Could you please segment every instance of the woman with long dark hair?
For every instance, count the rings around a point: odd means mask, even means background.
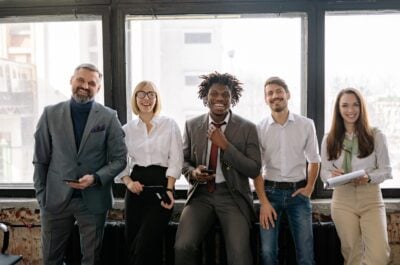
[[[358,265],[362,264],[375,265],[385,265],[389,263],[390,250],[388,239],[385,208],[379,183],[392,178],[387,144],[385,135],[379,130],[370,126],[365,101],[359,91],[353,88],[347,88],[340,91],[336,99],[331,127],[329,132],[322,141],[321,154],[322,161],[321,166],[321,177],[323,181],[358,170],[364,170],[366,174],[353,180],[346,184],[334,188],[331,207],[331,214],[341,242],[341,249],[346,265]]]

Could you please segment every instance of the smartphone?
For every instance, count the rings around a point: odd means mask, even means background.
[[[156,196],[162,201],[167,204],[170,204],[171,202],[171,201],[165,189],[164,190],[160,192],[156,192]]]
[[[206,173],[210,175],[214,174],[216,172],[213,170],[207,169],[203,169],[202,168],[201,173]]]
[[[79,180],[77,179],[64,179],[62,180],[66,182],[79,183]]]
[[[144,185],[146,186],[143,186],[144,191],[154,192],[158,199],[163,201],[164,203],[169,204],[171,203],[171,201],[168,195],[164,186],[158,185],[152,185],[154,186],[148,185]]]

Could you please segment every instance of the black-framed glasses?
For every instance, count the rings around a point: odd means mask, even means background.
[[[140,91],[136,92],[136,97],[140,98],[138,99],[143,99],[147,96],[150,99],[155,99],[157,97],[157,93],[153,91],[146,92],[144,91]]]

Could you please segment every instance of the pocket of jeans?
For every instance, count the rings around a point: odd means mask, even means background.
[[[298,196],[298,197],[303,199],[304,200],[309,201],[310,199],[310,198],[300,193],[296,195]]]

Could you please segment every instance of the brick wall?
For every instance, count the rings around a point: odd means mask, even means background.
[[[11,224],[10,231],[10,244],[8,249],[8,253],[13,254],[22,254],[24,258],[23,262],[19,263],[22,265],[41,265],[40,236],[40,218],[39,209],[18,207],[9,207],[5,208],[0,205],[0,221]],[[400,211],[388,213],[387,217],[388,225],[388,232],[391,249],[391,261],[390,265],[400,265]],[[109,214],[109,220],[123,220],[123,211],[120,209],[113,209]],[[323,214],[314,209],[313,219],[324,221],[329,220],[329,215]],[[176,207],[175,219],[179,214],[181,207]],[[2,242],[2,234],[0,234],[0,242]]]

